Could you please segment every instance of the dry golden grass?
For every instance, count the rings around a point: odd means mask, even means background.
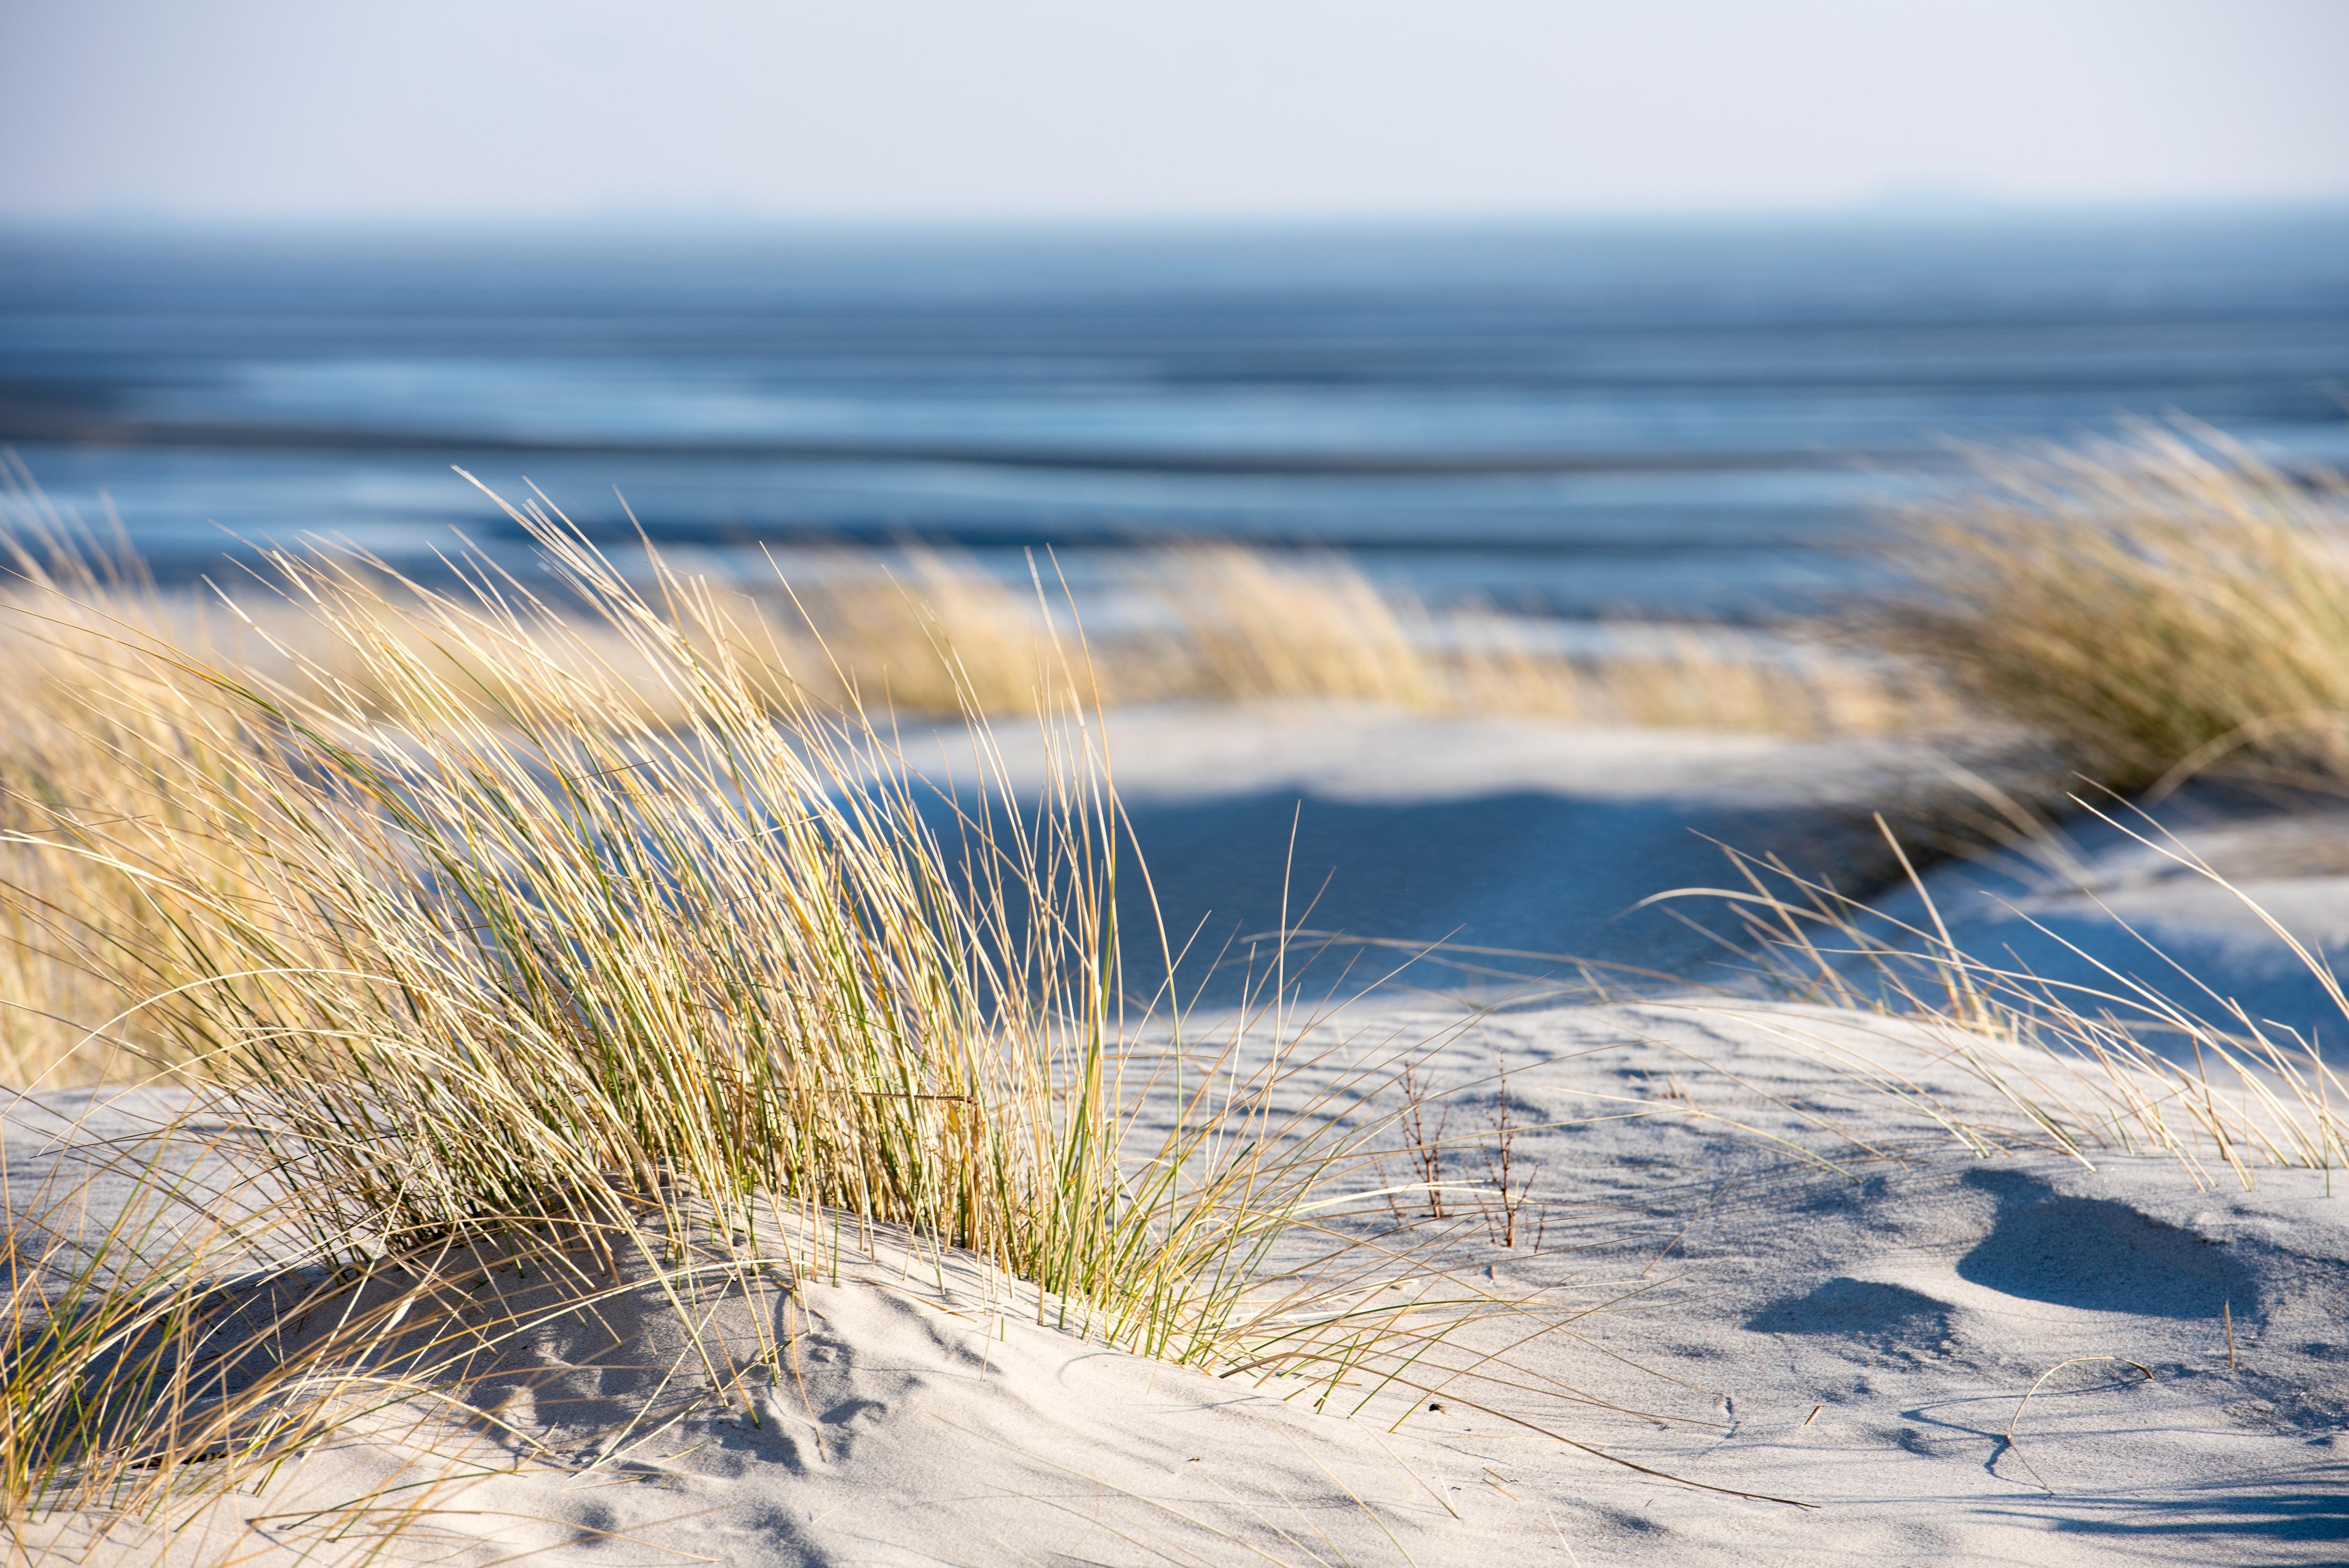
[[[1381,592],[1340,558],[1283,563],[1257,552],[1230,547],[1203,547],[1164,556],[1136,575],[1154,587],[1179,631],[1156,649],[1156,662],[1172,679],[1175,694],[1237,701],[1326,699],[1385,702],[1418,710],[1450,706],[1454,698],[1427,645],[1432,618],[1407,597]]]
[[[12,690],[21,740],[0,888],[18,943],[11,1008],[55,1028],[11,1031],[27,1081],[161,1075],[219,1134],[221,1160],[277,1199],[266,1246],[240,1226],[209,1247],[110,1256],[92,1273],[53,1249],[16,1280],[15,1385],[1,1379],[0,1482],[12,1522],[134,1497],[147,1468],[237,1478],[180,1460],[218,1447],[219,1428],[182,1421],[193,1317],[212,1278],[246,1251],[343,1272],[553,1246],[616,1287],[686,1270],[799,1275],[888,1227],[920,1249],[961,1248],[1055,1321],[1147,1355],[1341,1386],[1413,1386],[1450,1322],[1506,1310],[1385,1221],[1373,1185],[1382,1070],[1299,1055],[1295,1028],[1245,1008],[1222,1039],[1192,1039],[1176,1012],[1126,995],[1118,888],[1139,877],[1073,650],[1031,710],[1051,759],[1040,791],[1016,793],[984,723],[970,724],[971,784],[935,790],[895,753],[885,714],[816,697],[761,652],[718,588],[661,569],[642,592],[557,518],[523,511],[564,602],[538,600],[485,568],[453,593],[394,582],[378,565],[286,553],[270,566],[307,629],[291,640],[255,622],[274,671],[180,644],[150,603],[67,562],[37,583],[17,627],[42,675]],[[160,1334],[149,1360],[94,1363],[77,1345]],[[324,1405],[271,1410],[269,1431],[340,1419]]]
[[[1568,656],[1541,646],[1527,622],[1488,613],[1461,612],[1451,618],[1437,671],[1454,695],[1449,705],[1459,711],[1527,713],[1579,722],[1645,727],[1717,729],[1816,737],[1940,734],[1961,730],[1968,717],[1941,683],[1906,660],[1866,656],[1800,627],[1774,638],[1739,639],[1723,631],[1687,626],[1619,626],[1609,628],[1609,646],[1601,652]]]
[[[1105,654],[1113,676],[1133,662],[1162,671],[1156,695],[1228,701],[1331,699],[1379,702],[1422,711],[1520,714],[1584,722],[1826,735],[1903,733],[1951,729],[1960,717],[1940,686],[1903,663],[1837,648],[1799,629],[1755,639],[1697,627],[1621,625],[1607,628],[1603,645],[1593,651],[1562,651],[1543,623],[1474,606],[1436,609],[1402,588],[1376,586],[1340,556],[1284,558],[1223,546],[1171,554],[1146,568],[1180,634],[1129,654],[1111,641]]]
[[[1961,718],[1942,688],[1902,661],[1834,644],[1803,628],[1745,637],[1715,628],[1626,624],[1602,628],[1600,647],[1569,653],[1556,647],[1545,623],[1473,606],[1435,609],[1401,588],[1374,585],[1340,556],[1283,557],[1233,546],[1153,552],[1121,574],[1125,612],[1113,626],[1082,623],[1055,582],[1020,591],[965,560],[915,551],[894,571],[874,556],[839,555],[785,594],[726,593],[727,657],[814,701],[925,715],[1030,716],[1065,683],[1065,647],[1084,643],[1089,698],[1101,703],[1350,701],[1436,712],[1515,714],[1573,722],[1822,735],[1931,732],[1954,728]],[[295,654],[332,670],[360,701],[384,706],[373,672],[280,602],[246,596],[236,606],[246,625],[184,605],[171,607],[179,633],[282,678]],[[575,620],[537,657],[590,660],[657,705],[667,701],[656,671],[610,628]],[[405,591],[382,583],[383,636],[413,636],[394,610]],[[501,671],[478,670],[476,702],[494,709]]]
[[[50,899],[108,980],[171,1001],[140,1014],[247,1121],[275,1129],[266,1149],[325,1245],[359,1234],[401,1248],[537,1213],[606,1227],[688,1189],[727,1220],[755,1227],[751,1194],[903,1225],[979,1253],[1158,1347],[1193,1327],[1141,1303],[1188,1300],[1174,1280],[1100,1271],[1164,1217],[1130,1189],[1118,1155],[1121,953],[1111,893],[1121,860],[1117,819],[1080,724],[1046,718],[1065,752],[1040,802],[994,790],[929,801],[860,710],[821,706],[731,657],[737,632],[703,585],[666,578],[657,608],[566,532],[533,516],[559,573],[662,691],[653,704],[554,611],[493,596],[381,597],[376,576],[289,555],[274,566],[341,657],[328,665],[284,649],[299,676],[281,682],[192,661],[126,626],[81,680],[85,778],[124,755],[116,711],[127,703],[165,739],[138,748],[125,810],[75,800],[9,840],[69,888]],[[1262,1216],[1214,1214],[1191,1215],[1226,1250]],[[1181,1226],[1149,1243],[1164,1268],[1185,1272]],[[1195,1176],[1188,1145],[1161,1151],[1160,1165]],[[973,732],[980,776],[999,776],[983,731]],[[107,683],[106,669],[128,662],[151,685]]]
[[[67,581],[53,579],[43,562],[25,553],[16,563],[28,586],[15,613],[0,622],[0,655],[12,673],[0,702],[0,1083],[35,1089],[134,1079],[182,1066],[209,1051],[201,1006],[187,992],[216,973],[206,910],[213,906],[264,907],[234,781],[254,742],[248,721],[186,674],[161,633],[168,618],[136,582],[104,582],[69,567]]]
[[[1915,515],[1905,556],[1919,597],[1889,628],[1890,648],[1935,668],[1969,701],[2051,737],[2083,772],[2124,793],[2163,784],[2218,763],[2334,782],[2349,776],[2349,492],[2337,477],[2292,478],[2209,431],[2143,431],[2132,440],[1983,461],[1975,488]]]
[[[1772,1019],[1769,1032],[1792,1047],[1813,1052],[1876,1099],[1939,1129],[1981,1158],[2035,1147],[2088,1163],[2106,1153],[2166,1155],[2202,1187],[2223,1173],[2249,1189],[2264,1166],[2331,1171],[2349,1161],[2349,1080],[2307,1039],[2180,973],[2198,1007],[2096,959],[2090,981],[2057,981],[1968,950],[1954,940],[1921,879],[1910,876],[1922,912],[1904,921],[1778,864],[1732,854],[1743,888],[1680,890],[1659,897],[1723,898],[1743,923],[1759,976],[1780,994],[1828,1008],[1829,1030],[1806,1030],[1799,1017]],[[2193,876],[2230,893],[2349,1021],[2349,997],[2328,961],[2177,838],[2145,818],[2114,815],[2080,800],[2076,804]],[[1998,1115],[1961,1106],[1927,1085],[1948,1071],[1992,1096]],[[1893,1015],[1905,1026],[1855,1048],[1847,1021]],[[2175,967],[2141,936],[2148,961]]]
[[[656,730],[694,723],[698,689],[676,676],[678,659],[727,668],[761,711],[1033,715],[1067,701],[1078,647],[1085,701],[1337,700],[1391,703],[1422,711],[1511,712],[1608,723],[1696,725],[1805,733],[1877,733],[1947,725],[1948,702],[1899,668],[1793,643],[1764,652],[1694,628],[1623,628],[1610,653],[1568,655],[1542,640],[1536,624],[1475,608],[1436,612],[1398,590],[1377,588],[1342,559],[1204,548],[1164,552],[1128,573],[1129,612],[1112,632],[1089,632],[1050,592],[1016,590],[968,563],[916,552],[895,576],[866,556],[832,558],[802,587],[759,596],[696,580],[696,607],[660,648],[578,604],[529,606],[494,631],[450,623],[449,603],[348,556],[337,559],[332,613],[322,618],[307,578],[209,606],[161,597],[118,554],[67,547],[77,528],[24,484],[11,495],[19,590],[0,638],[16,680],[0,693],[0,741],[12,763],[0,796],[0,859],[16,893],[0,911],[0,1082],[53,1086],[108,1080],[143,1072],[214,1049],[191,986],[217,969],[218,909],[271,909],[252,842],[283,828],[255,822],[246,767],[260,710],[188,671],[239,669],[259,684],[330,694],[345,722],[491,732],[561,688],[626,711],[628,724]],[[302,931],[274,932],[278,969],[320,960]],[[484,605],[523,595],[517,585],[483,576]],[[604,560],[608,589],[636,591]]]

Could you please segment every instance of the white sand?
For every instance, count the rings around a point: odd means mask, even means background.
[[[2349,1543],[2349,1177],[2333,1198],[2323,1172],[2261,1171],[2256,1190],[2199,1190],[2178,1163],[2144,1157],[2082,1164],[2023,1153],[1982,1159],[1822,1064],[1823,1046],[1911,1073],[1955,1108],[2013,1123],[1996,1101],[1924,1061],[1906,1027],[1761,1003],[1526,1004],[1467,1019],[1453,1003],[1392,994],[1356,1004],[1324,1027],[1359,1041],[1455,1037],[1438,1066],[1456,1083],[1506,1063],[1523,1134],[1516,1156],[1533,1169],[1542,1248],[1487,1249],[1496,1295],[1550,1294],[1532,1316],[1466,1331],[1448,1366],[1514,1345],[1477,1380],[1359,1417],[1313,1413],[1309,1397],[1143,1361],[1003,1311],[1000,1288],[966,1267],[915,1279],[872,1263],[799,1293],[724,1306],[710,1333],[745,1357],[758,1314],[797,1334],[794,1362],[743,1401],[712,1394],[673,1316],[652,1299],[616,1302],[599,1324],[550,1327],[476,1392],[500,1398],[520,1438],[442,1423],[328,1444],[233,1512],[254,1521],[254,1562],[294,1562],[305,1513],[389,1484],[421,1511],[388,1546],[362,1528],[333,1550],[434,1563],[1053,1563],[1655,1564],[2343,1563]],[[1887,756],[1754,742],[1516,733],[1478,774],[1467,727],[1395,720],[1395,733],[1339,728],[1296,742],[1174,727],[1157,742],[1120,743],[1120,780],[1139,808],[1354,799],[1471,812],[1459,875],[1514,885],[1552,929],[1692,877],[1666,842],[1691,815],[1841,800],[1880,780]],[[1495,801],[1564,802],[1535,841]],[[1361,858],[1407,851],[1408,814],[1354,846]],[[175,1544],[183,1558],[237,1538],[224,1514]],[[23,1170],[33,1107],[8,1114],[11,1170]],[[1544,884],[1595,862],[1609,869],[1563,890]],[[1417,908],[1406,888],[1361,909]],[[1627,831],[1621,853],[1575,833]],[[1574,1443],[1685,1480],[1641,1475]],[[1453,1130],[1477,1127],[1473,1094]]]
[[[1559,1303],[1614,1302],[1512,1352],[1514,1389],[1466,1383],[1403,1423],[1312,1414],[1307,1401],[1127,1356],[1010,1314],[975,1272],[936,1282],[867,1264],[836,1283],[720,1312],[713,1329],[748,1360],[755,1310],[802,1336],[784,1377],[755,1381],[750,1407],[714,1398],[675,1319],[650,1295],[546,1333],[480,1389],[544,1455],[451,1427],[418,1441],[337,1441],[241,1507],[292,1535],[288,1515],[451,1472],[514,1471],[418,1489],[401,1501],[431,1502],[393,1559],[487,1563],[526,1550],[557,1562],[921,1563],[1926,1563],[2339,1562],[2349,1535],[2349,1188],[2328,1199],[2321,1173],[2266,1172],[2255,1191],[2198,1191],[2173,1162],[1966,1158],[1825,1071],[1794,1040],[1821,1035],[1890,1054],[1899,1037],[1798,1010],[1649,1005],[1500,1013],[1454,1047],[1465,1058],[1506,1049],[1521,1112],[1569,1122],[1644,1100],[1655,1114],[1529,1133],[1518,1146],[1546,1207],[1544,1251],[1497,1254],[1495,1290],[1567,1287]],[[1744,1500],[1638,1474],[1542,1436],[1537,1428],[1710,1487],[1783,1496],[1808,1508]],[[1696,1106],[1847,1161],[1855,1181],[1686,1111]],[[1364,1010],[1333,1026],[1374,1035],[1445,1028],[1452,1014]],[[1909,1150],[1904,1161],[1860,1158],[1834,1126]],[[2057,1370],[2003,1439],[2033,1381],[2072,1356],[2128,1357]],[[581,1473],[556,1467],[592,1460],[635,1418],[621,1454]],[[1487,1325],[1469,1335],[1479,1349],[1519,1337]],[[2230,1371],[2221,1309],[2232,1312],[2239,1366]]]

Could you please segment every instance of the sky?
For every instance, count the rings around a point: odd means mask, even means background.
[[[1078,221],[1785,212],[1996,202],[2054,205],[2349,200],[2349,0],[5,0],[0,26],[0,220],[555,221],[653,214],[727,220]]]

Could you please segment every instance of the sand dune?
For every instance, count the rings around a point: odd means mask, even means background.
[[[233,1511],[265,1540],[308,1512],[383,1487],[419,1512],[386,1548],[391,1561],[645,1563],[1803,1563],[2335,1562],[2349,1522],[2340,1433],[2349,1416],[2349,1227],[2321,1171],[2265,1171],[2255,1190],[2199,1190],[2170,1159],[1972,1158],[1821,1063],[1823,1044],[1917,1065],[1907,1027],[1776,1005],[1710,1002],[1510,1011],[1485,1016],[1454,1047],[1466,1067],[1505,1052],[1522,1115],[1558,1125],[1522,1134],[1544,1244],[1490,1253],[1497,1293],[1549,1297],[1564,1324],[1526,1341],[1530,1319],[1475,1326],[1444,1361],[1510,1347],[1509,1386],[1473,1379],[1350,1417],[1313,1411],[1313,1389],[1215,1378],[1115,1352],[1037,1319],[1036,1299],[954,1257],[922,1264],[884,1248],[803,1287],[718,1292],[688,1315],[705,1325],[698,1348],[660,1292],[643,1288],[544,1324],[477,1371],[469,1393],[512,1430],[403,1407],[311,1453],[257,1498],[239,1498],[174,1549],[185,1557],[233,1538]],[[1456,1027],[1447,1009],[1383,1004],[1340,1015],[1324,1027],[1361,1039]],[[708,1370],[754,1366],[761,1318],[791,1346],[782,1365],[714,1387]]]
[[[1392,988],[1334,1010],[1312,1027],[1337,1062],[1433,1041],[1435,1087],[1458,1086],[1445,1179],[1456,1182],[1444,1260],[1522,1311],[1467,1323],[1413,1370],[1420,1387],[1324,1389],[1176,1367],[1111,1349],[968,1258],[852,1243],[820,1276],[707,1283],[685,1304],[645,1283],[552,1316],[468,1366],[461,1392],[485,1417],[396,1399],[163,1541],[125,1527],[96,1560],[640,1563],[1724,1564],[2338,1563],[2349,1528],[2349,1176],[2274,1168],[2207,1182],[2162,1155],[2060,1158],[1926,1029],[1887,1018],[1700,992],[1609,1005],[1475,976],[1477,1004]],[[1778,831],[1822,853],[1873,832],[1852,807],[1935,778],[1935,759],[1916,751],[1428,720],[1123,715],[1118,774],[1172,909],[1277,920],[1278,883],[1229,878],[1266,824],[1359,812],[1330,842],[1328,927],[1653,960],[1660,937],[1613,917],[1647,891],[1719,876],[1717,853],[1690,829]],[[150,1127],[173,1102],[155,1093],[21,1097],[5,1113],[11,1201],[100,1141]],[[1493,1073],[1504,1066],[1526,1203],[1515,1248],[1492,1244]],[[550,1286],[485,1272],[481,1311],[536,1311]],[[1928,1105],[1995,1145],[1974,1153],[1921,1110]],[[67,1519],[24,1544],[88,1547]],[[1970,934],[2002,918],[1988,900],[1959,910]],[[2202,931],[2200,904],[2163,907]]]

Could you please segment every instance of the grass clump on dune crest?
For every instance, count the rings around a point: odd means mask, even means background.
[[[421,1397],[487,1330],[450,1289],[512,1267],[575,1282],[556,1312],[619,1288],[676,1291],[712,1272],[745,1290],[821,1282],[847,1253],[918,1260],[962,1248],[1040,1317],[1146,1355],[1331,1391],[1416,1387],[1462,1321],[1506,1304],[1449,1273],[1446,1237],[1426,1243],[1378,1220],[1379,1064],[1244,1012],[1227,1038],[1203,1044],[1124,987],[1119,890],[1141,878],[1089,707],[1080,645],[1034,709],[1049,742],[1041,784],[1017,784],[983,723],[970,726],[967,777],[941,786],[918,774],[886,722],[750,640],[719,589],[660,567],[641,590],[554,515],[518,510],[558,587],[543,597],[477,561],[454,592],[396,581],[378,564],[288,552],[268,563],[301,638],[258,616],[271,674],[180,645],[145,602],[65,560],[38,582],[12,628],[40,670],[0,698],[21,738],[0,845],[0,902],[11,922],[10,1010],[49,1032],[12,1031],[26,1082],[145,1076],[216,1129],[208,1156],[273,1205],[203,1250],[17,1273],[17,1346],[162,1334],[159,1358],[117,1377],[65,1355],[17,1355],[0,1454],[17,1517],[170,1502],[140,1480],[152,1456],[282,1455],[184,1418],[226,1275],[278,1301],[228,1353],[283,1338],[289,1316],[359,1288],[358,1325],[426,1327],[425,1357],[365,1335],[309,1348],[268,1401],[227,1404],[285,1433],[327,1431],[352,1391]],[[205,1459],[188,1482],[234,1490],[254,1467]],[[129,1427],[74,1427],[93,1397],[135,1414]]]
[[[270,890],[256,877],[266,861],[253,853],[256,826],[239,785],[261,742],[250,715],[196,678],[167,631],[171,618],[135,571],[108,571],[106,558],[70,546],[64,519],[55,517],[16,546],[11,565],[23,586],[10,613],[0,617],[0,651],[11,676],[0,691],[0,1084],[38,1089],[131,1080],[186,1068],[219,1044],[206,1031],[201,992],[230,957],[209,925],[214,909],[264,909]]]
[[[1475,603],[1433,605],[1397,584],[1375,582],[1343,554],[1188,544],[1093,562],[1082,593],[1097,597],[1084,661],[1087,701],[1106,706],[1154,702],[1361,701],[1434,713],[1521,715],[1573,722],[1822,735],[1905,733],[1951,729],[1959,717],[1938,685],[1912,665],[1835,645],[1799,627],[1755,632],[1716,627],[1608,622],[1578,628]],[[912,548],[795,553],[802,572],[786,586],[737,579],[711,595],[724,613],[681,630],[702,658],[723,656],[763,686],[782,685],[825,704],[912,715],[1031,717],[1063,691],[1076,625],[1066,584],[1009,583],[966,556]],[[278,679],[330,677],[347,697],[396,722],[400,696],[381,687],[381,664],[270,594],[242,584],[234,608],[159,595],[129,570],[106,600],[170,642]],[[683,716],[682,694],[637,640],[579,604],[518,629],[533,644],[526,659],[460,670],[409,622],[410,593],[392,574],[367,572],[369,593],[344,609],[373,619],[372,640],[403,640],[478,712],[494,711],[512,673],[554,668],[618,683],[666,720]],[[0,516],[28,539],[69,531],[19,466],[0,469]],[[36,586],[44,569],[37,550],[11,563]],[[649,587],[633,559],[623,576]],[[36,618],[62,613],[47,604],[31,607]]]
[[[1453,696],[1428,646],[1431,617],[1415,601],[1381,590],[1340,557],[1279,562],[1262,553],[1236,547],[1203,547],[1171,553],[1147,576],[1157,582],[1178,630],[1161,657],[1181,684],[1226,700],[1337,700],[1382,702],[1415,710],[1452,706]]]
[[[271,567],[309,633],[279,644],[274,678],[206,659],[55,583],[56,611],[20,629],[42,648],[56,707],[28,805],[5,834],[8,908],[23,928],[16,1012],[34,1010],[43,974],[83,971],[94,989],[67,1044],[109,1075],[127,1063],[176,1075],[271,1175],[319,1256],[404,1253],[551,1226],[589,1238],[616,1272],[698,1246],[798,1254],[836,1221],[967,1250],[1034,1289],[1040,1311],[1131,1348],[1183,1361],[1340,1371],[1378,1344],[1352,1307],[1323,1302],[1314,1234],[1370,1161],[1374,1119],[1347,1119],[1378,1076],[1302,1064],[1259,1029],[1205,1046],[1125,994],[1118,888],[1140,879],[1072,649],[1040,715],[1049,759],[1040,786],[1015,786],[984,724],[971,727],[967,779],[940,788],[915,773],[885,722],[744,647],[726,594],[664,569],[642,592],[557,518],[517,511],[545,553],[559,604],[479,565],[460,592],[387,583],[380,566],[285,553]],[[1348,1279],[1414,1267],[1404,1245],[1329,1267]],[[55,1082],[76,1059],[22,1064]]]
[[[2127,794],[2219,763],[2331,781],[2349,778],[2349,492],[2337,476],[2292,477],[2212,434],[2183,430],[2141,431],[2135,439],[1984,461],[1977,487],[1916,517],[1906,557],[1920,597],[1890,631],[1894,648],[1938,670],[1972,703],[2047,735],[2098,782]]]
[[[1422,711],[1524,715],[1580,722],[1718,729],[1806,735],[1870,735],[1949,729],[1958,717],[1938,685],[1908,664],[1835,650],[1817,639],[1779,633],[1744,637],[1704,626],[1601,625],[1580,650],[1561,646],[1551,625],[1475,605],[1436,607],[1395,587],[1374,584],[1342,556],[1280,558],[1228,545],[1170,553],[1148,572],[1180,632],[1138,660],[1110,641],[1104,656],[1113,677],[1132,664],[1161,671],[1159,694],[1236,701],[1329,699],[1381,703]]]
[[[1344,556],[1195,545],[1151,551],[1109,575],[1108,608],[1088,633],[1087,694],[1102,703],[1348,701],[1436,713],[1519,715],[1577,722],[1820,735],[1895,733],[1949,727],[1955,716],[1937,687],[1912,669],[1787,634],[1740,635],[1719,628],[1615,624],[1591,628],[1585,649],[1560,648],[1552,624],[1475,605],[1436,607],[1393,585],[1374,583]],[[1029,717],[1066,683],[1061,645],[1075,636],[1074,618],[1030,587],[1022,591],[967,559],[916,549],[896,559],[836,552],[786,596],[735,596],[726,607],[730,656],[825,701],[916,715]],[[673,699],[636,648],[595,619],[574,620],[542,654],[601,661],[657,703]],[[268,608],[245,607],[274,636],[324,660],[357,692],[378,701],[372,670]]]

